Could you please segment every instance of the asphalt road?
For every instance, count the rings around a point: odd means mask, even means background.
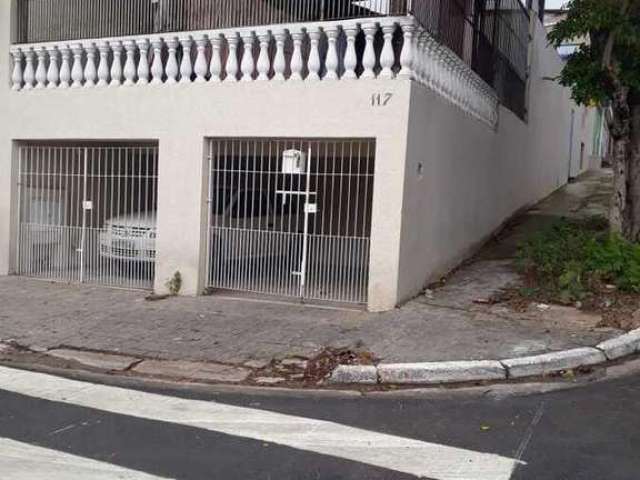
[[[84,383],[33,373],[0,368],[0,476],[3,480],[111,479],[165,478],[186,479],[408,479],[421,477],[434,479],[595,480],[635,480],[640,478],[640,372],[617,378],[544,393],[487,388],[483,391],[429,394],[361,395],[258,394],[148,388],[126,389]]]

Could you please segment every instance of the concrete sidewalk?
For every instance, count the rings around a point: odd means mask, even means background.
[[[385,363],[510,358],[593,345],[623,332],[598,327],[600,317],[564,307],[538,308],[534,305],[525,313],[516,313],[503,304],[483,303],[507,286],[517,284],[519,278],[512,265],[517,243],[531,231],[559,216],[587,216],[605,212],[611,174],[597,171],[560,190],[514,222],[470,262],[458,270],[444,285],[391,312],[379,314],[282,303],[217,297],[175,298],[159,301],[146,301],[144,293],[87,286],[65,285],[14,277],[0,278],[0,339],[41,351],[66,348],[125,354],[135,359],[183,360],[260,368],[275,359],[311,358],[328,348],[364,350]]]

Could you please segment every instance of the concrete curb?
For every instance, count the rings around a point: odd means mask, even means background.
[[[638,329],[628,333],[601,343],[595,347],[605,353],[608,360],[615,360],[632,354],[640,351],[640,329]]]
[[[606,362],[606,358],[603,352],[595,348],[586,347],[544,354],[535,356],[507,359],[500,361],[507,369],[509,378],[521,378],[537,376],[543,376],[560,371],[574,369],[581,367],[595,365]]]
[[[489,380],[501,380],[506,378],[506,370],[498,361],[454,361],[452,362],[437,362],[406,364],[383,364],[378,366],[378,372],[381,383],[400,384],[411,384],[422,385],[454,382],[458,383],[470,381]]]
[[[375,366],[341,365],[334,370],[329,380],[333,384],[365,384],[426,385],[516,379],[548,375],[567,370],[599,365],[631,355],[640,353],[640,328],[621,336],[605,341],[593,347],[578,348],[532,356],[497,360],[464,361],[382,364]]]

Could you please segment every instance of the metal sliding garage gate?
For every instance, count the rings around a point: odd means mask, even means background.
[[[210,288],[349,303],[367,303],[375,144],[373,140],[351,139],[330,140],[221,138],[208,140],[210,168],[209,196],[208,283]]]
[[[156,145],[146,144],[73,144],[25,144],[18,146],[19,180],[19,220],[17,250],[17,274],[59,281],[93,283],[126,288],[152,289],[154,271],[156,232],[158,150]]]

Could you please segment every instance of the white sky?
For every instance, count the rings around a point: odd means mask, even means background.
[[[563,4],[566,3],[566,0],[547,0],[545,6],[546,9],[556,9],[562,7]]]

